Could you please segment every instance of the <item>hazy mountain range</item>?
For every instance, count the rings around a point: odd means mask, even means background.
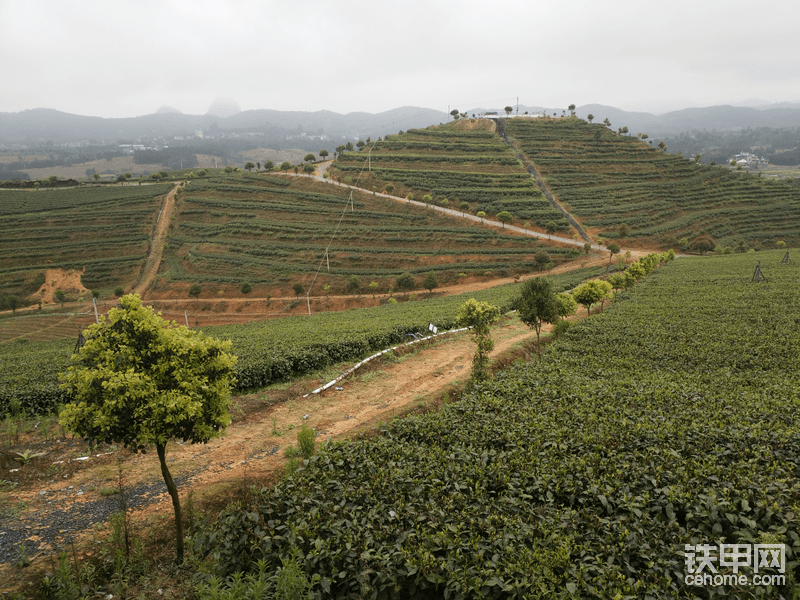
[[[0,113],[0,143],[19,143],[25,141],[47,140],[55,143],[77,141],[112,141],[159,137],[190,136],[199,131],[206,133],[220,131],[247,133],[303,133],[336,137],[350,137],[354,139],[380,136],[404,130],[443,122],[449,117],[443,112],[425,108],[403,107],[376,114],[361,112],[342,114],[329,111],[304,112],[294,111],[279,111],[266,109],[235,112],[228,107],[220,107],[219,113],[227,112],[229,116],[208,113],[204,115],[186,115],[168,107],[162,107],[156,114],[127,118],[105,118],[74,115],[51,109],[35,109],[12,113]]]
[[[93,142],[113,142],[143,138],[186,136],[202,131],[207,134],[216,132],[309,134],[358,139],[381,136],[407,129],[443,123],[452,119],[447,113],[433,109],[414,107],[403,107],[379,113],[356,112],[343,114],[323,110],[314,112],[281,111],[265,109],[241,111],[234,101],[215,100],[206,115],[187,115],[166,105],[153,114],[128,118],[106,118],[74,115],[51,109],[34,109],[13,113],[0,113],[0,144],[50,141],[56,143],[84,141]],[[583,119],[592,114],[596,123],[608,118],[613,129],[627,126],[630,134],[647,133],[651,138],[672,136],[685,131],[698,130],[735,131],[748,128],[800,128],[800,104],[783,104],[752,107],[726,105],[702,108],[690,108],[659,114],[625,111],[614,107],[592,104],[577,107],[576,114]],[[512,114],[534,113],[561,114],[565,108],[515,106]],[[505,111],[501,108],[476,108],[465,111],[468,116],[479,115],[489,109],[505,116]]]

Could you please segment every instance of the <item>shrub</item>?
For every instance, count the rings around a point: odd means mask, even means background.
[[[305,459],[309,459],[314,455],[315,449],[315,441],[316,433],[314,429],[310,428],[304,423],[297,435],[297,438],[300,455]]]
[[[553,325],[551,332],[553,337],[557,337],[561,335],[565,332],[570,328],[572,324],[569,320],[562,319]]]
[[[351,275],[347,282],[346,289],[347,293],[357,293],[360,289],[360,283],[359,278],[355,275]]]
[[[415,288],[415,281],[413,275],[407,272],[401,275],[396,278],[396,288],[404,290],[411,290]]]

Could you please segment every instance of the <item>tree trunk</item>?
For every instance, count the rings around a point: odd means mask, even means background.
[[[180,565],[183,561],[184,546],[183,545],[183,532],[182,523],[180,502],[177,488],[172,478],[166,463],[165,454],[165,444],[156,444],[157,452],[161,467],[162,476],[166,484],[173,503],[175,518],[176,540],[176,564]]]

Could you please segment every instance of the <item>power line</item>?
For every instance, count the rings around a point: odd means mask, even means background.
[[[354,212],[354,198],[353,200],[354,187],[357,187],[365,169],[371,170],[371,152],[377,143],[377,140],[370,143],[367,154],[367,157],[360,171],[356,180],[351,188],[347,203],[345,205],[320,261],[318,268],[306,293],[308,310],[309,317],[311,315],[310,300],[310,294],[322,268],[323,264],[326,264],[329,272],[329,251],[330,247],[337,235],[343,219],[349,206],[351,211]]]

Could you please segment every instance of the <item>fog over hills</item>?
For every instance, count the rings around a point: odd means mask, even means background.
[[[412,128],[430,126],[448,121],[453,118],[444,112],[432,109],[406,106],[379,113],[355,112],[344,114],[323,110],[312,112],[263,109],[242,111],[234,100],[216,99],[204,115],[187,115],[170,106],[163,106],[153,114],[128,118],[105,118],[75,115],[51,109],[34,109],[13,113],[0,113],[0,143],[9,144],[43,141],[58,143],[82,141],[99,141],[112,142],[148,137],[190,136],[199,131],[225,131],[242,133],[288,132],[354,138],[376,137]],[[724,105],[701,108],[688,108],[657,115],[646,112],[633,112],[598,104],[586,104],[576,108],[576,115],[585,119],[591,114],[597,123],[609,118],[612,129],[627,127],[631,134],[647,133],[651,138],[673,136],[685,131],[702,130],[734,131],[749,128],[800,128],[800,103],[781,103],[754,107]],[[512,114],[543,113],[549,116],[559,116],[565,113],[565,108],[551,108],[534,106],[514,106]],[[504,117],[504,106],[466,110],[469,117],[493,111]]]
[[[303,132],[316,135],[323,134],[336,137],[350,137],[354,139],[380,136],[415,127],[422,127],[443,122],[451,118],[446,113],[426,108],[402,107],[376,114],[363,112],[343,114],[327,111],[306,112],[298,111],[257,110],[237,111],[238,106],[228,101],[214,101],[206,115],[186,115],[169,106],[162,107],[154,114],[128,118],[108,118],[81,116],[50,109],[35,109],[12,113],[0,113],[0,143],[22,143],[28,141],[50,141],[57,143],[85,140],[109,142],[147,137],[165,137],[193,135],[198,131],[218,130],[244,133],[251,132]]]

